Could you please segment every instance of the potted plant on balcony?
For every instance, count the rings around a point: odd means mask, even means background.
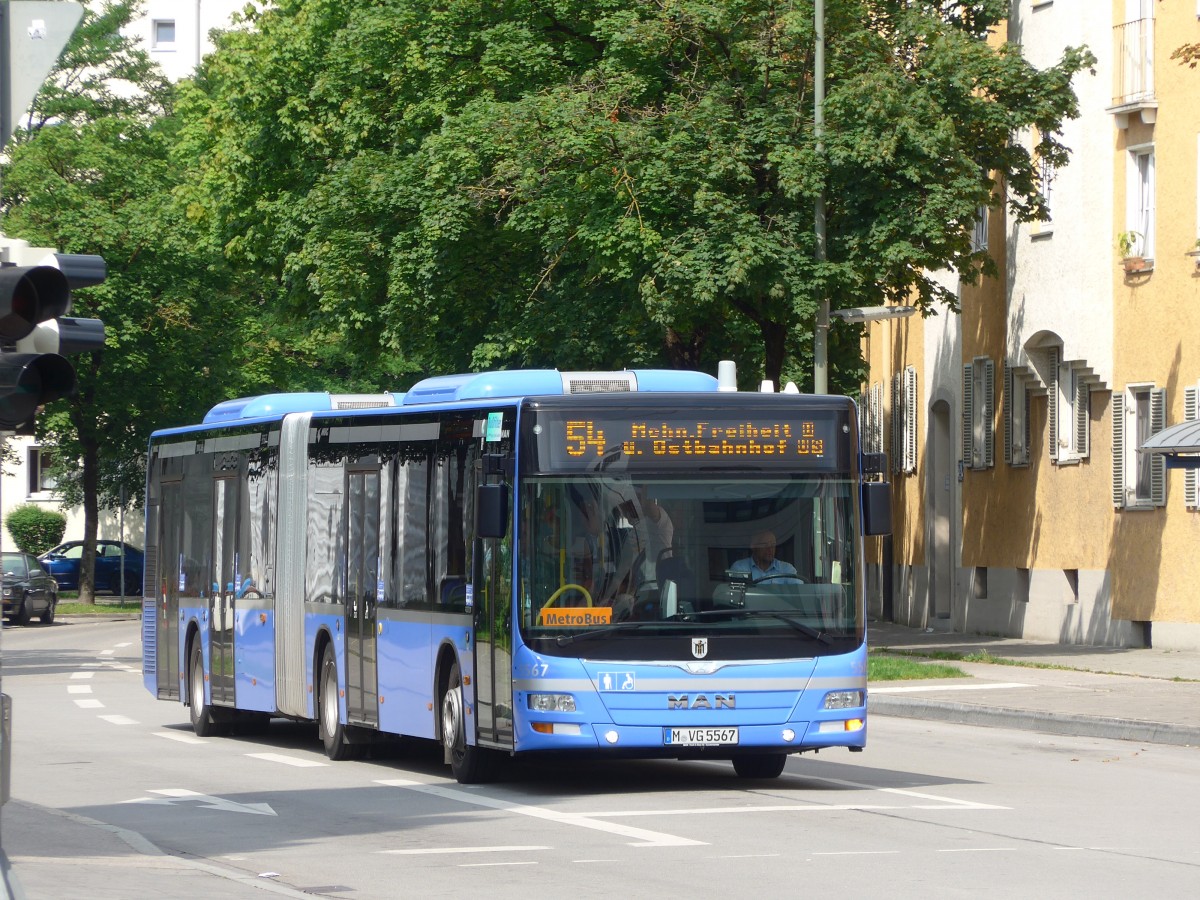
[[[1146,259],[1139,251],[1141,244],[1141,234],[1136,231],[1128,230],[1117,234],[1117,245],[1121,255],[1123,267],[1126,273],[1133,273],[1143,271],[1146,267]]]

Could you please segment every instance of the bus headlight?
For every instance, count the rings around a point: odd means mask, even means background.
[[[535,693],[529,693],[528,698],[528,708],[538,712],[576,712],[575,696],[568,694]]]
[[[823,708],[827,710],[834,710],[863,707],[864,703],[864,692],[860,690],[843,690],[830,692],[825,696]]]

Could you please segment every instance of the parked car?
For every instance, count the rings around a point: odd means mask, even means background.
[[[137,596],[141,594],[144,565],[144,555],[142,550],[127,543],[108,540],[97,540],[93,586],[98,590],[121,595],[121,553],[124,546],[124,586],[126,595]],[[39,558],[43,565],[56,580],[62,590],[78,590],[80,565],[83,549],[83,541],[68,541],[42,554]]]
[[[57,603],[59,586],[55,580],[31,554],[20,552],[3,552],[0,556],[0,564],[3,570],[2,580],[3,614],[16,624],[26,625],[36,613],[45,625],[53,622]]]

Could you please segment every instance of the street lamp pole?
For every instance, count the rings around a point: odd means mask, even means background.
[[[824,159],[824,127],[825,69],[824,0],[814,0],[815,38],[814,65],[814,133],[818,159]],[[830,304],[828,296],[823,292],[819,297],[814,332],[813,354],[814,358],[814,394],[828,394],[828,336],[830,320]],[[815,200],[815,213],[816,261],[819,269],[826,260],[826,215],[824,186]]]

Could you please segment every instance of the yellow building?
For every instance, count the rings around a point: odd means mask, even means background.
[[[884,565],[872,598],[876,613],[905,624],[1075,643],[1200,647],[1200,508],[1195,473],[1165,468],[1163,455],[1137,452],[1144,442],[1164,428],[1197,417],[1200,357],[1200,73],[1169,58],[1181,44],[1200,42],[1200,4],[1192,0],[1018,0],[1006,34],[1036,66],[1052,64],[1066,46],[1086,44],[1099,59],[1094,74],[1076,78],[1082,116],[1064,127],[1063,142],[1073,150],[1069,166],[1044,173],[1053,221],[1022,226],[995,211],[981,218],[976,238],[993,254],[1003,275],[974,286],[945,281],[958,295],[962,313],[871,323],[865,343],[870,373],[863,408],[869,439],[880,442],[893,458],[895,533],[879,553]]]

